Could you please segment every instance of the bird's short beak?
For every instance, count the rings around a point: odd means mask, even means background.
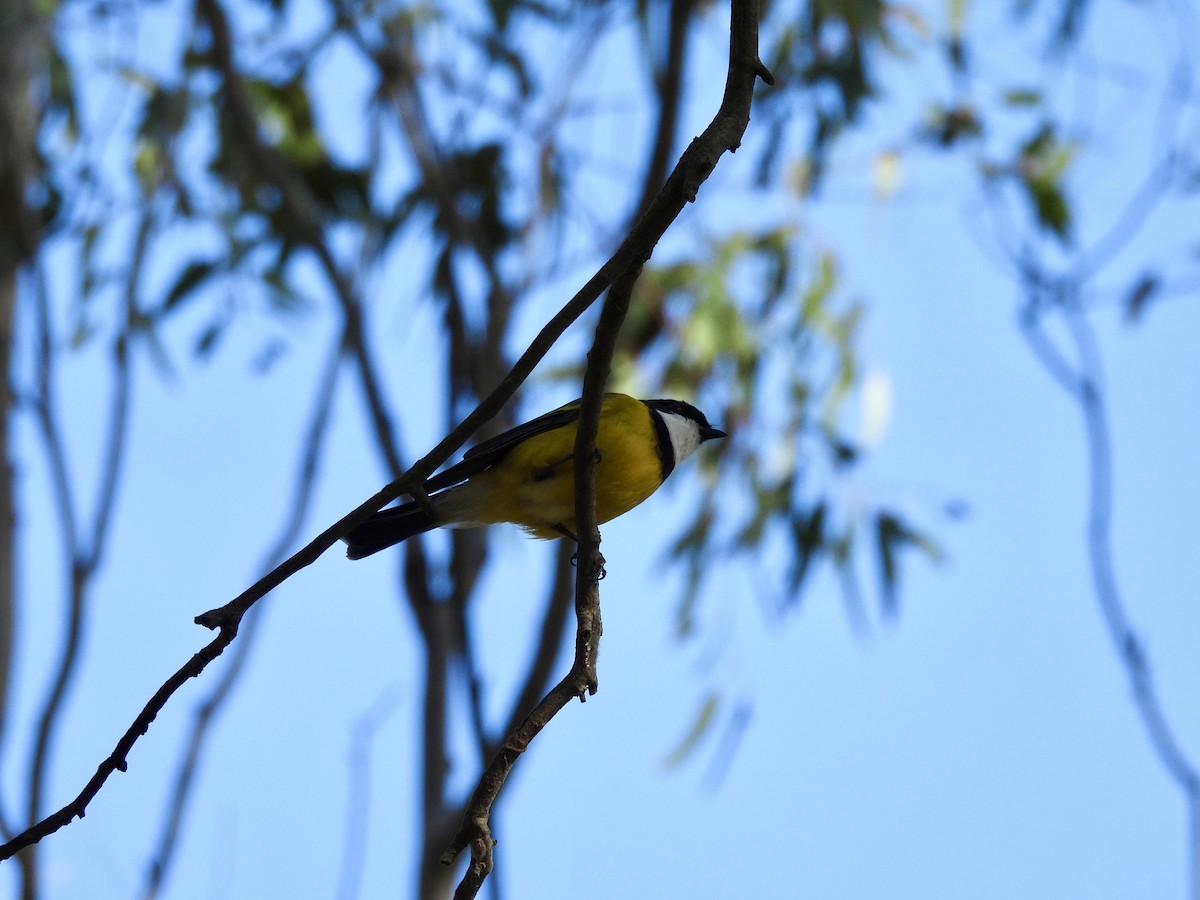
[[[713,439],[727,437],[726,433],[710,426],[701,427],[700,432],[701,442]]]

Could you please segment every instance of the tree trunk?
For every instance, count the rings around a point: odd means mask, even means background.
[[[8,695],[15,623],[14,594],[14,529],[13,468],[10,457],[9,424],[12,399],[10,366],[14,312],[21,269],[32,259],[38,243],[38,216],[28,203],[39,165],[36,150],[36,119],[32,102],[32,74],[45,44],[44,20],[27,0],[0,0],[0,371],[4,379],[4,389],[0,391],[0,748],[8,731]],[[36,894],[32,848],[20,857],[23,874],[23,896]]]

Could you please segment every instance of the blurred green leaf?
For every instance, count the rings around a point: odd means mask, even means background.
[[[271,143],[295,165],[302,169],[325,161],[326,153],[322,139],[316,131],[310,97],[303,76],[299,75],[280,83],[262,78],[247,79],[245,83],[263,128]]]
[[[692,720],[692,725],[679,743],[664,760],[664,767],[671,769],[676,768],[695,752],[706,736],[712,731],[720,705],[720,697],[715,693],[710,693],[702,699],[697,711]]]
[[[909,547],[921,549],[932,562],[940,562],[943,554],[941,548],[927,535],[914,529],[906,522],[890,511],[880,510],[877,515],[875,524],[876,546],[884,612],[894,616],[898,610],[899,553]]]
[[[1061,185],[1061,181],[1075,154],[1075,146],[1058,138],[1055,124],[1051,120],[1041,123],[1038,129],[1021,147],[1017,175],[1033,208],[1036,222],[1066,243],[1071,237],[1072,216],[1069,204]]]
[[[826,506],[823,502],[818,504],[809,511],[799,510],[792,513],[790,520],[794,553],[787,591],[790,597],[794,598],[798,596],[817,556],[824,549],[824,523],[826,511]]]
[[[48,112],[57,112],[63,115],[66,126],[66,136],[72,143],[77,139],[80,131],[77,106],[75,101],[74,80],[70,64],[62,54],[57,40],[51,40],[46,43],[48,81],[50,105]]]
[[[1037,89],[1013,89],[1004,93],[1002,98],[1004,103],[1009,106],[1018,107],[1031,107],[1039,105],[1042,102],[1043,96],[1041,91]]]
[[[979,137],[983,132],[983,124],[974,107],[963,104],[950,107],[935,106],[926,115],[921,136],[943,150],[953,148],[961,142]]]
[[[1057,184],[1050,180],[1039,178],[1030,178],[1023,181],[1028,196],[1033,206],[1037,222],[1062,240],[1067,242],[1071,235],[1071,214],[1070,207],[1063,193]]]
[[[894,614],[896,610],[896,544],[902,540],[903,534],[898,521],[888,513],[880,513],[876,520],[877,549],[880,569],[880,575],[884,610],[890,614]]]

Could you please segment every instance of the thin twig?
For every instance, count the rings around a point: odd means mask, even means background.
[[[1021,320],[1022,332],[1047,371],[1075,400],[1083,417],[1087,440],[1088,474],[1087,547],[1093,590],[1113,646],[1130,682],[1136,708],[1159,761],[1184,794],[1189,818],[1188,844],[1190,896],[1200,900],[1200,773],[1189,759],[1167,717],[1145,649],[1131,623],[1115,574],[1115,554],[1112,542],[1113,510],[1113,471],[1110,428],[1102,384],[1101,357],[1091,325],[1085,317],[1073,292],[1062,291],[1049,308],[1062,314],[1079,360],[1073,368],[1043,329],[1037,302],[1038,287],[1026,281],[1032,297]]]
[[[510,735],[483,773],[467,805],[462,825],[441,860],[447,866],[468,846],[471,852],[470,863],[455,893],[455,900],[473,899],[494,866],[491,810],[516,762],[549,721],[574,698],[584,699],[598,689],[596,662],[601,630],[598,587],[603,568],[595,510],[594,454],[604,387],[607,381],[616,336],[623,321],[639,267],[611,288],[597,330],[585,378],[574,452],[576,553],[577,565],[575,609],[577,620],[575,657],[570,670]]]
[[[84,815],[87,807],[113,772],[126,771],[128,754],[139,738],[145,733],[171,696],[191,678],[198,676],[233,640],[238,632],[236,622],[219,625],[219,633],[211,642],[195,654],[158,689],[117,743],[112,753],[101,762],[95,773],[76,797],[71,802],[35,824],[0,847],[0,862]]]
[[[562,647],[569,612],[572,606],[574,568],[571,561],[575,551],[573,545],[566,541],[560,541],[558,548],[538,641],[524,681],[513,702],[501,735],[509,735],[529,713],[549,687],[554,664]],[[499,749],[499,744],[493,743],[487,749],[486,758],[490,759]]]

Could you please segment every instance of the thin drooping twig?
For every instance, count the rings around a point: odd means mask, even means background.
[[[768,85],[774,80],[758,57],[757,4],[751,0],[737,0],[732,5],[731,49],[729,71],[721,106],[712,123],[688,146],[668,181],[613,255],[541,330],[496,388],[455,428],[411,468],[316,536],[313,540],[228,603],[196,617],[197,623],[217,631],[217,636],[176,671],[155,692],[80,793],[73,800],[0,847],[0,861],[83,816],[88,805],[113,772],[126,770],[128,754],[175,692],[191,678],[199,675],[236,637],[243,615],[263,596],[312,563],[344,535],[388,503],[407,493],[423,497],[421,486],[450,455],[504,406],[562,334],[617,277],[647,260],[663,234],[687,203],[694,201],[699,188],[725,152],[737,149],[747,126],[755,79],[761,77]],[[221,12],[215,0],[197,0],[201,13]]]
[[[25,823],[35,822],[41,813],[44,773],[60,706],[76,664],[82,631],[83,582],[77,576],[77,517],[59,424],[53,413],[55,390],[52,332],[49,290],[45,274],[39,267],[34,274],[34,349],[36,380],[33,409],[49,470],[51,489],[67,572],[67,614],[55,674],[42,705],[28,769],[29,794],[26,799]],[[19,856],[22,897],[36,896],[38,870],[37,855],[31,850]]]
[[[158,896],[170,867],[208,730],[232,691],[252,646],[258,617],[247,617],[240,641],[218,683],[196,708],[183,759],[178,768],[167,806],[167,819],[148,869],[143,895],[146,900]],[[286,506],[287,513],[278,537],[266,555],[263,569],[276,566],[297,539],[310,506],[319,461],[323,448],[339,371],[345,354],[343,336],[336,341],[322,372],[312,405],[310,423],[301,445],[304,453],[295,475],[292,499]]]
[[[1165,770],[1183,792],[1188,810],[1188,864],[1191,897],[1200,898],[1200,773],[1187,756],[1167,716],[1145,649],[1132,624],[1116,578],[1112,537],[1113,515],[1113,471],[1110,428],[1102,381],[1101,358],[1094,333],[1079,305],[1076,282],[1050,286],[1037,277],[1035,267],[1025,266],[1023,277],[1030,299],[1021,317],[1022,332],[1042,366],[1078,405],[1084,421],[1087,441],[1088,473],[1087,549],[1093,589],[1112,644],[1127,674],[1136,707],[1151,744]],[[1043,330],[1042,318],[1049,309],[1063,315],[1077,360],[1071,363]],[[1053,294],[1048,302],[1043,301],[1047,290]]]
[[[336,897],[340,900],[354,900],[359,896],[366,853],[367,822],[371,797],[371,749],[376,734],[399,707],[400,697],[395,691],[387,691],[357,718],[351,728],[348,755],[348,785],[346,793],[346,809],[341,858],[338,868]]]
[[[570,670],[508,737],[481,776],[465,810],[463,824],[442,857],[443,864],[450,865],[467,846],[471,851],[470,862],[455,894],[455,900],[474,898],[493,867],[493,845],[490,822],[492,808],[518,759],[549,721],[574,698],[584,698],[598,689],[596,660],[601,632],[598,585],[603,571],[595,509],[595,453],[601,405],[617,334],[626,314],[634,282],[640,272],[640,266],[623,277],[608,292],[585,374],[574,453],[576,553],[577,565],[575,607],[577,621],[575,658]]]
[[[1025,299],[1019,315],[1021,333],[1045,372],[1066,392],[1078,408],[1085,428],[1087,464],[1086,548],[1093,595],[1117,657],[1126,674],[1139,718],[1160,764],[1182,792],[1188,812],[1188,897],[1200,900],[1200,766],[1189,758],[1176,730],[1170,723],[1146,650],[1135,629],[1116,575],[1116,553],[1113,543],[1113,484],[1112,435],[1104,387],[1102,353],[1084,309],[1084,290],[1121,251],[1127,248],[1162,204],[1180,188],[1195,166],[1194,141],[1184,132],[1190,119],[1185,113],[1194,100],[1195,66],[1188,48],[1194,45],[1197,35],[1194,13],[1186,3],[1163,8],[1171,33],[1177,35],[1179,44],[1159,106],[1149,146],[1157,157],[1123,205],[1113,210],[1107,227],[1089,247],[1078,250],[1060,273],[1053,273],[1035,257],[1031,247],[1002,247],[1001,260],[1015,271]],[[1074,354],[1065,353],[1045,329],[1046,317],[1061,315]],[[991,212],[1000,217],[1008,210],[989,187]],[[1007,221],[995,230],[1000,234],[1018,230]]]
[[[572,595],[572,557],[575,549],[569,542],[561,541],[558,548],[541,628],[533,658],[521,688],[516,695],[504,726],[500,734],[505,737],[515,729],[543,695],[549,685],[555,661],[562,646]],[[486,758],[490,759],[499,749],[499,744],[493,742],[487,749]]]

